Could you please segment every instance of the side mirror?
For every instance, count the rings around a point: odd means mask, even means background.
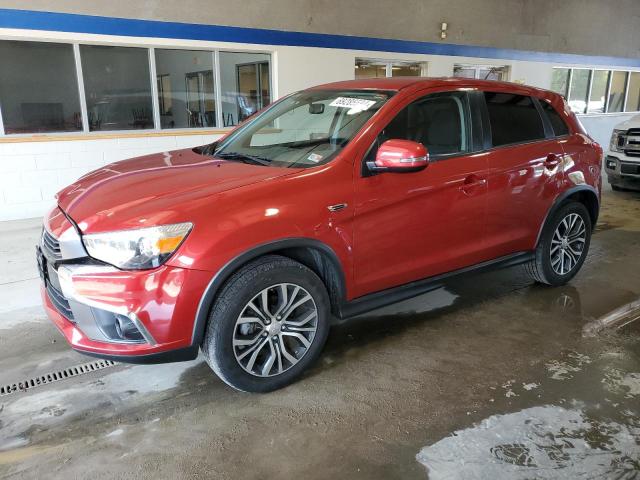
[[[378,149],[375,161],[371,162],[367,162],[368,169],[372,172],[380,173],[384,172],[405,173],[420,171],[426,168],[429,163],[429,156],[426,148],[423,144],[413,141],[397,139],[392,139],[384,142]]]

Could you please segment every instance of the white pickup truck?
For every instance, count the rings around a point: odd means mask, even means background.
[[[611,139],[610,145],[605,158],[605,168],[609,182],[613,190],[630,189],[636,189],[640,190],[640,115],[637,115],[632,118],[615,126]]]

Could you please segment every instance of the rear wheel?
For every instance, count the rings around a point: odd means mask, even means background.
[[[286,386],[296,380],[318,357],[326,340],[329,328],[330,308],[328,296],[323,283],[315,273],[303,265],[285,257],[270,255],[251,263],[232,276],[223,288],[212,309],[204,341],[202,345],[206,360],[219,377],[229,385],[239,390],[251,392],[266,392]]]
[[[581,268],[586,258],[590,243],[592,228],[590,216],[585,206],[578,202],[569,202],[560,207],[547,222],[544,228],[535,253],[535,259],[526,265],[527,271],[538,282],[554,286],[563,285],[573,278]]]

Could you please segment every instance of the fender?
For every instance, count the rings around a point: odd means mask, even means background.
[[[346,296],[346,281],[342,265],[338,257],[332,248],[318,240],[307,238],[287,238],[262,244],[238,255],[223,266],[212,278],[199,302],[192,334],[192,348],[197,348],[201,343],[204,337],[205,328],[211,308],[218,292],[226,280],[243,265],[254,259],[267,254],[276,252],[280,250],[299,247],[319,250],[326,254],[337,273],[337,285],[338,289],[337,296],[338,310],[344,304]]]
[[[547,213],[539,229],[535,245],[537,246],[547,221],[560,207],[563,202],[570,196],[580,192],[588,192],[593,195],[597,203],[597,207],[592,224],[592,228],[595,228],[600,208],[600,199],[597,190],[589,185],[586,184],[573,187],[565,191],[557,196],[553,204]]]

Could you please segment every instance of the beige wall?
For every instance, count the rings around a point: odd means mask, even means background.
[[[324,0],[185,0],[174,2],[163,0],[28,0],[0,0],[0,8],[28,9],[157,20],[240,26],[373,37],[439,42],[439,23],[445,21],[449,23],[449,35],[445,42],[451,43],[554,52],[640,58],[640,0],[634,0]]]

